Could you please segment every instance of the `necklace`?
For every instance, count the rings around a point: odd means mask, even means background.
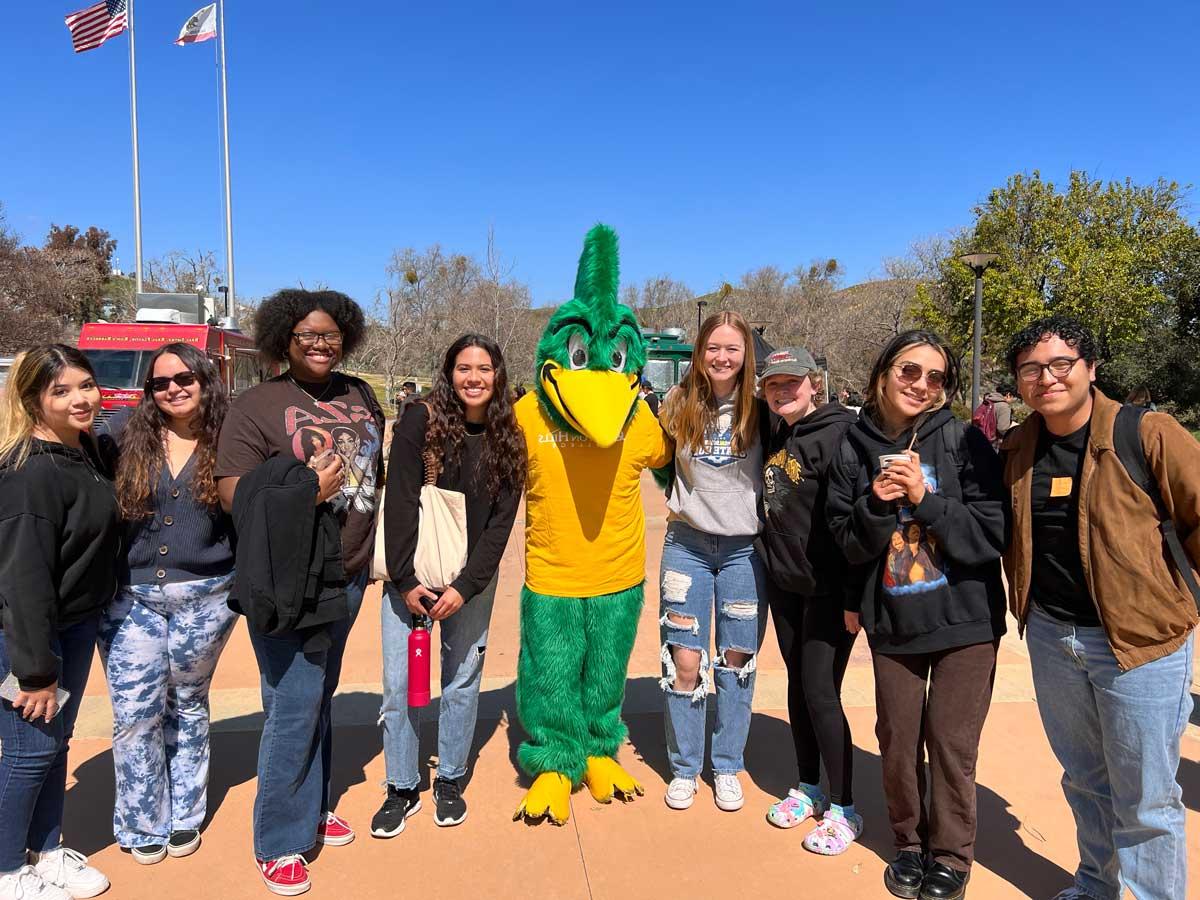
[[[295,386],[316,403],[320,403],[325,400],[333,388],[335,381],[336,373],[331,373],[331,377],[329,382],[319,396],[315,397],[300,384],[289,371],[288,378]]]

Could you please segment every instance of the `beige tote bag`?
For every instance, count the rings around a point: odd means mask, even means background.
[[[459,576],[467,561],[467,523],[465,494],[436,487],[437,467],[430,453],[424,453],[425,483],[421,489],[417,546],[414,555],[414,570],[418,581],[430,590],[444,590]]]

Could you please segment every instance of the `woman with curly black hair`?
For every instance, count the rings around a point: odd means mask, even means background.
[[[345,646],[367,584],[372,551],[377,486],[382,484],[382,431],[385,419],[369,384],[335,370],[340,361],[358,346],[366,329],[363,311],[352,299],[338,292],[286,289],[263,301],[255,317],[255,341],[263,358],[288,364],[286,373],[254,387],[237,398],[222,428],[215,474],[223,507],[233,512],[239,482],[254,474],[251,483],[289,459],[315,470],[291,485],[315,492],[312,535],[335,515],[340,533],[340,562],[334,583],[321,578],[322,597],[335,593],[338,616],[321,624],[318,643],[310,627],[264,629],[251,625],[250,635],[262,677],[261,687],[266,718],[259,753],[258,790],[254,810],[254,850],[263,881],[272,892],[291,896],[309,888],[306,854],[315,844],[342,845],[354,840],[353,829],[330,809],[329,786],[332,754],[331,701],[339,680]],[[239,557],[258,563],[266,548],[250,546],[240,534]],[[293,525],[281,520],[269,526],[281,534]],[[234,602],[253,619],[235,590]],[[330,572],[327,559],[321,573]]]
[[[386,766],[387,797],[372,822],[372,835],[389,839],[402,832],[406,818],[420,808],[418,758],[419,709],[407,706],[407,644],[414,617],[427,617],[441,624],[442,691],[439,724],[438,772],[433,787],[437,825],[457,825],[467,817],[459,781],[464,776],[476,720],[479,688],[500,560],[509,536],[525,480],[525,446],[514,415],[503,355],[492,339],[466,333],[449,346],[428,401],[411,404],[395,427],[390,451],[388,500],[384,511],[387,565],[392,579],[382,609],[384,696],[381,713]],[[449,586],[421,584],[414,568],[420,491],[428,473],[440,488],[462,492],[466,499],[468,554],[462,573]]]
[[[189,344],[171,342],[152,354],[141,402],[101,426],[119,443],[116,479],[117,500],[127,525],[120,592],[102,616],[98,644],[104,664],[114,712],[113,749],[115,784],[114,834],[120,846],[130,851],[135,862],[146,865],[192,853],[200,846],[200,827],[205,818],[209,752],[209,690],[217,662],[237,619],[226,603],[235,564],[229,517],[221,508],[213,474],[219,434],[229,404],[217,370],[204,353]]]

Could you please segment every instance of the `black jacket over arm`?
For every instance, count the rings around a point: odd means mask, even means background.
[[[328,504],[317,505],[318,474],[296,459],[279,456],[269,459],[238,480],[233,503],[233,519],[238,538],[234,583],[228,602],[231,609],[246,616],[249,627],[261,634],[275,636],[298,631],[311,631],[305,646],[308,651],[328,646],[326,626],[349,615],[338,519]]]

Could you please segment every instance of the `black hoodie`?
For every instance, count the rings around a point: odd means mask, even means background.
[[[60,444],[35,439],[28,459],[18,468],[0,463],[0,618],[14,675],[23,690],[37,690],[53,684],[59,677],[59,661],[50,645],[55,633],[97,614],[114,598],[122,536],[112,483],[103,473],[89,441],[86,450],[76,450]]]
[[[925,471],[927,490],[920,504],[913,508],[879,501],[871,491],[871,481],[880,473],[879,455],[905,452],[912,430],[893,440],[885,436],[865,410],[849,431],[830,472],[827,508],[830,529],[853,567],[860,590],[848,593],[847,610],[859,611],[873,651],[897,654],[934,652],[998,639],[1005,632],[1005,599],[1000,574],[1000,560],[1004,545],[1004,493],[1000,463],[985,436],[975,428],[966,429],[944,408],[919,425],[915,450]]]
[[[783,419],[775,417],[764,455],[764,499],[766,522],[762,535],[765,562],[775,584],[784,591],[805,596],[836,596],[839,603],[847,566],[844,556],[830,533],[825,515],[829,465],[837,457],[843,437],[857,415],[834,401],[821,406],[790,427]]]

